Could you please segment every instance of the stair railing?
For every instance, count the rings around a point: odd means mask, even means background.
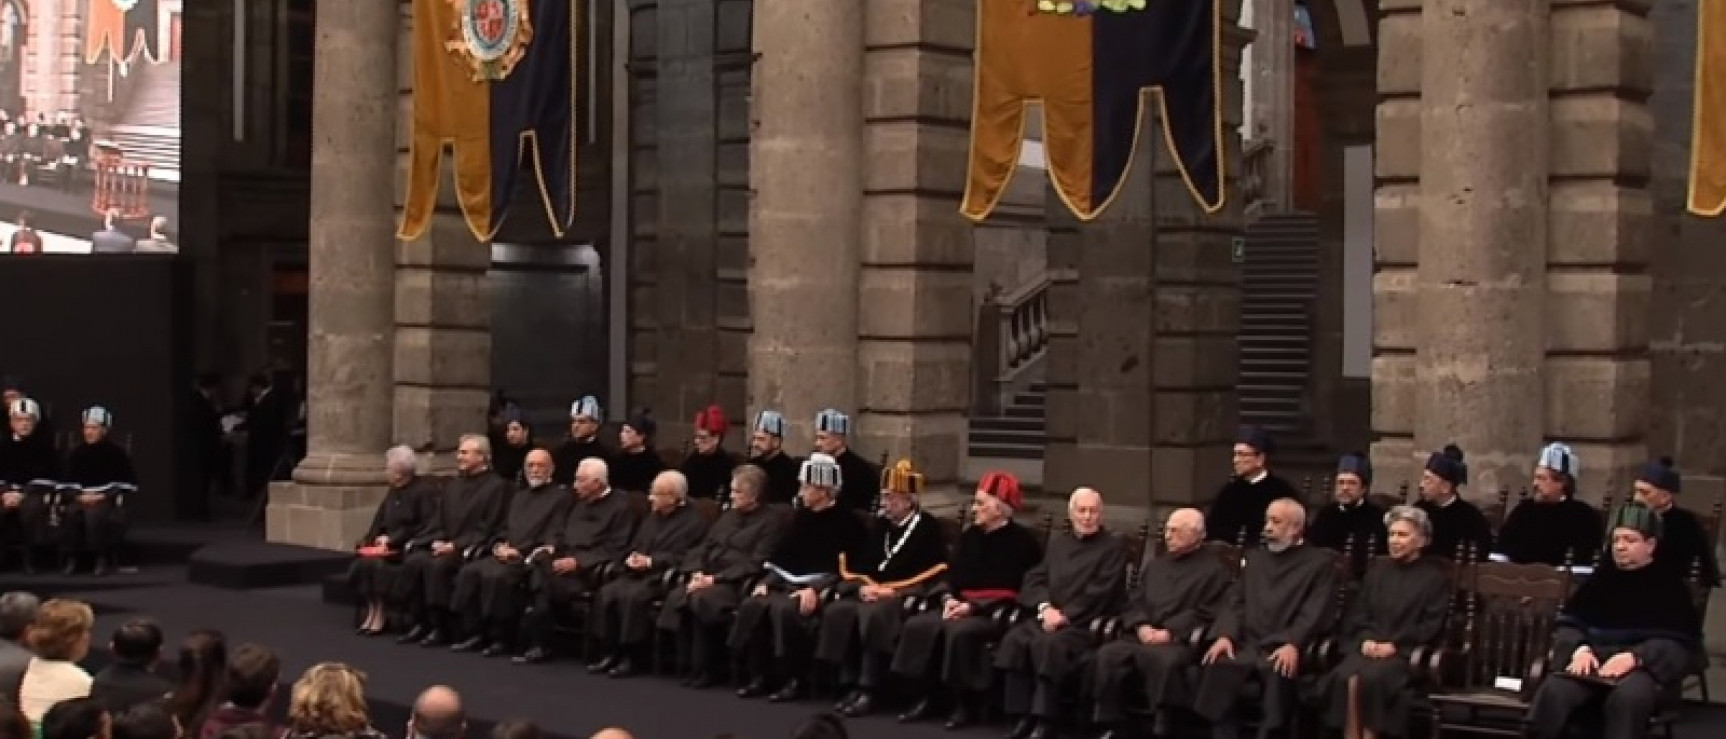
[[[995,292],[985,299],[980,307],[974,362],[977,374],[973,390],[973,413],[978,416],[997,415],[1010,397],[1025,383],[1025,372],[1046,354],[1048,346],[1048,290],[1050,282],[1046,274],[1010,292]]]
[[[1243,142],[1239,186],[1242,202],[1244,206],[1246,219],[1250,221],[1276,210],[1276,204],[1270,195],[1268,180],[1271,154],[1275,149],[1275,143],[1267,138],[1253,138]]]

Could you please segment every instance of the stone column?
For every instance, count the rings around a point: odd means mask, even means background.
[[[383,452],[391,442],[395,241],[392,196],[397,168],[395,135],[398,110],[397,42],[403,6],[384,2],[323,4],[318,8],[311,181],[308,409],[309,454],[295,470],[292,484],[273,484],[267,522],[269,541],[346,550],[362,534],[384,489]]]
[[[786,431],[792,452],[807,452],[815,413],[829,406],[856,412],[859,365],[857,350],[864,153],[862,111],[864,3],[793,0],[755,0],[753,35],[757,63],[752,83],[755,126],[750,144],[751,180],[755,195],[750,214],[751,261],[749,282],[754,330],[749,342],[751,411],[769,406],[783,411],[792,428]]]
[[[1374,371],[1374,424],[1382,440],[1373,447],[1387,480],[1412,479],[1427,451],[1455,441],[1468,455],[1471,494],[1483,497],[1525,483],[1545,427],[1545,319],[1549,120],[1548,89],[1549,0],[1426,0],[1394,0],[1381,6],[1381,47],[1422,50],[1415,54],[1381,55],[1381,89],[1387,96],[1379,116],[1379,271],[1375,281],[1380,337]],[[1405,56],[1419,59],[1419,70],[1410,70]]]
[[[1293,0],[1247,0],[1253,3],[1252,27],[1256,37],[1251,50],[1253,65],[1253,107],[1252,136],[1267,138],[1273,143],[1264,172],[1266,193],[1278,209],[1293,208],[1293,159],[1295,131],[1294,91],[1295,87],[1295,17]],[[1227,83],[1237,81],[1232,76]]]
[[[867,122],[859,304],[858,353],[861,364],[858,450],[872,460],[883,453],[913,459],[933,487],[941,490],[958,480],[967,430],[971,355],[973,230],[956,212],[967,166],[975,13],[973,0],[877,0],[867,4],[863,117]]]

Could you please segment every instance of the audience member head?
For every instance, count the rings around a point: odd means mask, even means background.
[[[589,457],[581,460],[578,464],[574,481],[574,488],[578,496],[584,499],[597,498],[610,488],[609,475],[609,467],[605,460],[597,457]]]
[[[531,488],[538,488],[550,483],[555,469],[554,461],[549,451],[541,448],[534,448],[525,456],[523,472],[527,485]]]
[[[130,707],[114,715],[111,720],[111,731],[113,739],[177,739],[180,734],[180,726],[171,714],[157,701],[147,701]]]
[[[1280,498],[1270,503],[1267,507],[1264,527],[1262,535],[1266,548],[1278,552],[1288,549],[1301,541],[1305,530],[1306,520],[1306,509],[1299,502],[1289,498]]]
[[[281,674],[281,664],[277,655],[267,647],[252,643],[244,643],[235,648],[229,658],[226,677],[227,701],[238,708],[255,711],[263,709],[273,697]]]
[[[530,721],[509,721],[495,725],[489,736],[489,739],[541,739],[542,732],[538,725]]]
[[[385,471],[391,485],[397,487],[405,485],[413,479],[417,473],[418,457],[413,448],[405,445],[398,445],[387,450],[385,454]]]
[[[466,733],[465,711],[458,693],[448,686],[438,685],[426,689],[415,701],[409,722],[407,734],[410,739],[461,739]]]
[[[63,701],[52,706],[42,717],[40,739],[111,739],[111,717],[96,699],[86,697]]]
[[[147,667],[154,664],[160,657],[164,638],[160,626],[150,618],[132,619],[116,629],[111,638],[110,649],[116,661],[122,664],[135,667]]]
[[[1411,505],[1400,505],[1393,507],[1384,517],[1387,534],[1387,549],[1391,557],[1401,560],[1407,560],[1417,557],[1430,541],[1432,526],[1429,516],[1424,509]],[[1448,556],[1452,553],[1441,553],[1442,556]]]
[[[220,631],[204,629],[192,632],[181,643],[178,656],[179,681],[169,700],[169,711],[188,732],[196,733],[209,712],[222,702],[227,694],[224,686],[227,670],[227,653],[225,637]]]
[[[793,730],[791,735],[792,739],[849,739],[850,735],[842,717],[832,712],[822,712],[814,715],[802,722]]]
[[[1171,513],[1164,524],[1164,539],[1167,550],[1172,554],[1179,554],[1196,549],[1204,543],[1206,536],[1205,520],[1202,512],[1193,508],[1181,508]]]
[[[971,512],[973,524],[992,530],[1010,520],[1023,505],[1023,495],[1018,478],[1009,472],[991,471],[982,476],[975,491]]]
[[[589,739],[635,739],[633,735],[626,730],[615,727],[611,727],[600,730]]]
[[[29,720],[19,707],[17,703],[6,697],[0,696],[0,739],[34,739],[34,732]]]
[[[293,686],[288,713],[289,724],[295,732],[314,734],[350,734],[368,729],[370,724],[365,695],[365,675],[344,663],[325,662],[314,665],[306,670]]]
[[[739,466],[733,471],[728,496],[731,507],[744,511],[752,510],[760,501],[762,494],[767,484],[767,477],[763,468],[753,464],[745,464]]]
[[[74,662],[84,659],[89,650],[94,619],[93,612],[88,604],[78,601],[62,599],[53,599],[42,604],[29,630],[32,648],[41,659]]]
[[[650,486],[649,498],[652,511],[661,514],[668,514],[685,504],[688,492],[688,481],[686,476],[678,470],[665,470],[656,476]]]
[[[1074,490],[1069,497],[1068,509],[1069,519],[1074,534],[1081,537],[1090,536],[1101,529],[1103,522],[1103,498],[1098,490],[1088,487],[1081,487]]]
[[[37,617],[42,602],[36,595],[23,591],[11,591],[0,595],[0,638],[22,643],[27,639],[29,629]]]

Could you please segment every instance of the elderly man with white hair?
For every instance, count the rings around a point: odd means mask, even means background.
[[[398,445],[384,453],[388,489],[357,549],[358,556],[349,569],[349,584],[364,603],[366,611],[358,630],[363,635],[383,634],[387,626],[389,602],[402,551],[411,538],[435,515],[438,491],[435,485],[417,474],[418,459],[413,449]]]
[[[525,605],[524,587],[530,574],[530,556],[551,551],[574,499],[567,488],[553,481],[554,467],[552,454],[543,449],[535,449],[525,457],[523,482],[510,498],[505,516],[487,543],[488,554],[464,566],[457,576],[450,609],[462,617],[467,638],[451,649],[460,652],[481,651],[487,656],[500,656],[511,651]]]
[[[462,435],[456,453],[456,475],[443,484],[435,513],[405,547],[402,568],[396,579],[395,597],[406,612],[412,628],[397,641],[403,643],[415,642],[427,647],[446,645],[456,627],[448,609],[457,574],[470,555],[479,553],[499,526],[509,494],[508,481],[492,472],[492,445],[484,434]]]
[[[607,461],[596,458],[581,460],[575,477],[574,500],[549,544],[530,555],[529,589],[532,595],[532,606],[524,615],[523,630],[532,645],[515,660],[519,663],[537,663],[549,659],[554,625],[581,598],[594,592],[603,584],[602,579],[612,566],[621,564],[638,522],[638,515],[623,493],[611,490]]]
[[[661,471],[649,486],[649,514],[639,525],[623,560],[613,568],[615,575],[596,594],[590,616],[590,627],[606,649],[606,657],[588,666],[588,672],[622,678],[634,675],[636,660],[649,645],[654,627],[652,603],[666,596],[669,587],[664,575],[680,565],[690,550],[697,546],[706,534],[710,522],[700,511],[688,504],[688,480],[680,470]]]
[[[1052,534],[1044,560],[1027,574],[1018,602],[1035,613],[1007,632],[996,651],[995,666],[1004,673],[1004,710],[1019,719],[1009,736],[1019,739],[1049,736],[1061,702],[1060,688],[1068,684],[1085,653],[1096,645],[1097,634],[1087,626],[1094,620],[1116,614],[1124,599],[1128,557],[1126,540],[1103,526],[1103,498],[1097,490],[1081,486],[1070,495],[1068,507],[1069,529]]]

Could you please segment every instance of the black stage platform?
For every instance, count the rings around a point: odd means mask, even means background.
[[[738,699],[728,690],[691,691],[655,676],[618,680],[588,675],[574,661],[527,667],[439,649],[397,646],[388,637],[370,638],[354,635],[352,606],[326,603],[324,581],[332,558],[311,557],[297,548],[248,545],[238,531],[205,528],[202,537],[211,546],[192,556],[186,532],[156,529],[138,532],[139,570],[109,577],[0,576],[0,587],[88,600],[98,611],[98,641],[126,619],[147,615],[161,621],[172,644],[193,628],[212,627],[225,631],[232,645],[252,640],[278,649],[284,660],[284,683],[291,683],[309,664],[329,660],[345,661],[367,672],[375,725],[394,736],[402,731],[412,699],[426,686],[445,682],[463,693],[472,721],[471,737],[482,737],[496,721],[519,719],[534,720],[557,739],[581,739],[610,724],[626,727],[641,739],[703,739],[728,735],[741,739],[785,737],[795,724],[827,704],[814,702],[787,706]],[[887,715],[849,722],[852,736],[862,739],[927,739],[950,736],[975,737],[1000,735],[1004,727],[996,725],[951,734],[935,724],[900,725]],[[231,583],[279,581],[281,572],[297,571],[305,575],[300,584],[243,590],[191,583],[190,568],[154,559],[178,551],[224,574]],[[1697,705],[1680,727],[1680,736],[1726,736],[1726,708]]]

